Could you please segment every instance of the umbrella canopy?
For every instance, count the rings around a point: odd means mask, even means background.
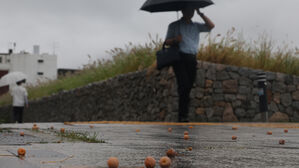
[[[143,10],[151,12],[160,12],[173,11],[177,11],[181,10],[186,7],[191,7],[195,9],[202,8],[213,4],[214,3],[210,0],[147,0],[143,5],[141,8],[141,10]]]
[[[0,87],[10,85],[16,85],[16,82],[18,82],[22,80],[27,79],[27,77],[24,73],[20,72],[13,72],[9,73],[3,76],[0,80]]]

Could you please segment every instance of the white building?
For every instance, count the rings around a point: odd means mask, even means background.
[[[1,54],[0,52],[0,71],[17,72],[22,72],[27,75],[28,79],[27,78],[27,83],[30,84],[35,85],[40,82],[44,82],[44,81],[57,79],[57,56],[55,55],[48,54],[46,53],[40,54],[39,50],[39,46],[35,45],[33,48],[33,53],[30,53],[22,51],[18,53],[13,53],[11,49],[8,54]]]

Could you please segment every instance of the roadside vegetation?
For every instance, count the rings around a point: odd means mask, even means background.
[[[199,47],[198,60],[211,62],[252,68],[257,69],[262,69],[266,71],[280,72],[295,75],[299,75],[299,48],[290,48],[286,45],[282,47],[275,47],[274,42],[265,35],[263,35],[258,39],[252,42],[245,41],[240,34],[236,33],[233,28],[224,35],[219,34],[213,37],[207,36],[205,40],[209,41]],[[109,60],[98,60],[85,66],[81,71],[74,74],[70,74],[55,80],[43,83],[35,87],[28,87],[29,97],[30,100],[36,99],[66,90],[68,90],[83,86],[93,82],[104,80],[115,76],[121,74],[145,69],[149,67],[154,63],[156,51],[160,49],[163,41],[157,36],[153,37],[149,35],[150,39],[149,43],[136,45],[130,43],[123,48],[115,48],[107,52],[113,57]],[[8,94],[0,97],[0,106],[11,104],[11,98]]]
[[[105,143],[105,141],[100,139],[97,139],[98,133],[95,132],[92,134],[88,132],[79,132],[71,131],[67,131],[63,133],[59,132],[55,132],[57,136],[60,136],[62,138],[68,138],[68,139],[81,141],[89,143]]]

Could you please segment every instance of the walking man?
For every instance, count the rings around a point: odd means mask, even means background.
[[[199,9],[194,9],[190,7],[187,7],[182,10],[183,17],[179,20],[171,23],[168,27],[166,38],[166,45],[178,45],[180,52],[180,61],[174,63],[173,67],[176,77],[178,87],[179,103],[179,109],[178,122],[188,122],[188,115],[190,98],[189,96],[194,82],[196,77],[196,69],[197,63],[196,56],[198,51],[199,41],[199,34],[202,32],[210,32],[215,26],[213,22],[204,14],[199,11]],[[195,10],[199,16],[203,19],[205,23],[192,22],[192,19],[194,15]]]

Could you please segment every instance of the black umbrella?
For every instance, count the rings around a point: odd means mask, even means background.
[[[213,4],[214,3],[210,0],[147,0],[143,5],[141,8],[141,10],[143,10],[151,12],[156,12],[173,11],[177,11],[181,10],[186,7],[191,7],[195,9],[202,8]]]

